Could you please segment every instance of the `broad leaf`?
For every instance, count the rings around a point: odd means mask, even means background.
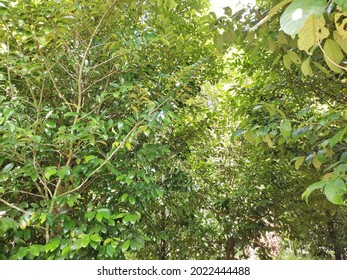
[[[280,19],[280,24],[283,31],[289,35],[293,37],[302,29],[306,21],[310,16],[315,15],[319,18],[322,14],[326,4],[326,0],[294,0],[286,9],[282,15]]]
[[[313,15],[308,18],[303,27],[298,34],[298,48],[305,51],[309,54],[313,53],[312,52],[312,48],[315,48],[321,41],[329,36],[329,31],[325,26],[324,27],[325,23],[324,17],[319,17],[319,18],[314,15]]]
[[[335,41],[331,39],[327,39],[324,45],[324,58],[326,62],[330,69],[337,73],[343,73],[343,71],[339,65],[342,61],[344,57],[344,56],[339,46]]]

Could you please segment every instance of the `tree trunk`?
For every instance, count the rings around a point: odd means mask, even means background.
[[[226,250],[225,259],[228,260],[234,260],[235,258],[235,249],[236,241],[234,237],[233,236],[229,236],[228,241],[227,239]]]

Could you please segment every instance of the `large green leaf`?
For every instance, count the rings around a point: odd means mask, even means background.
[[[294,0],[287,8],[282,15],[280,19],[280,24],[283,31],[289,35],[293,37],[302,29],[305,23],[310,16],[315,15],[320,18],[326,5],[326,0]]]
[[[305,199],[306,199],[306,203],[308,203],[308,198],[312,192],[319,189],[324,189],[322,188],[326,185],[326,181],[322,181],[324,180],[317,182],[313,184],[308,187],[307,187],[306,191],[302,194],[302,198]]]
[[[334,0],[334,2],[338,4],[344,11],[347,11],[347,1],[345,0]]]
[[[335,204],[344,204],[343,199],[343,194],[347,193],[347,188],[345,182],[341,179],[338,179],[334,180],[329,180],[324,188],[324,193],[329,201],[330,201]]]

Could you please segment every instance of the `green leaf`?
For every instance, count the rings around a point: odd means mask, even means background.
[[[345,129],[342,129],[335,134],[330,140],[330,148],[331,148],[337,144],[337,143],[341,142],[343,138],[347,131],[347,128],[343,128]]]
[[[136,240],[131,240],[130,247],[132,250],[137,250],[141,248],[141,244]]]
[[[320,181],[310,185],[302,195],[302,198],[305,199],[306,199],[306,203],[308,203],[308,198],[309,196],[314,190],[323,189],[323,188],[326,184],[326,181],[322,181],[324,180]]]
[[[334,2],[340,6],[343,10],[347,12],[347,1],[345,0],[334,0]]]
[[[109,257],[113,257],[113,256],[115,252],[115,248],[111,245],[109,245],[111,244],[107,245],[106,249],[106,253]]]
[[[128,214],[122,219],[126,222],[131,222],[129,223],[135,224],[138,220],[139,218],[137,214]]]
[[[310,16],[315,15],[318,17],[322,16],[324,9],[326,5],[326,0],[294,0],[286,9],[282,15],[281,14],[280,23],[281,29],[287,34],[293,37],[302,29],[305,23]]]
[[[292,129],[291,122],[287,119],[283,119],[280,123],[280,131],[282,135],[286,138],[290,138]]]
[[[94,218],[96,214],[96,212],[94,211],[90,211],[92,212],[88,212],[84,215],[85,219],[89,220],[87,221],[92,221]],[[101,219],[102,221],[102,218]]]
[[[53,251],[59,247],[60,243],[60,239],[59,238],[55,238],[53,239],[48,243],[44,246],[45,251],[46,253],[52,251]]]
[[[29,252],[34,256],[39,256],[40,252],[43,250],[43,246],[41,245],[32,245],[30,246],[29,247]]]
[[[70,175],[71,171],[70,167],[68,166],[63,166],[63,167],[59,169],[56,173],[60,179],[66,178],[65,177]]]
[[[324,58],[326,62],[330,69],[337,73],[343,73],[343,70],[338,66],[342,61],[344,57],[344,55],[339,45],[335,41],[331,39],[327,39],[325,43],[323,48],[324,52]]]
[[[28,252],[28,248],[26,247],[20,247],[17,253],[16,252],[17,259],[22,259],[26,256]]]
[[[90,155],[85,157],[85,162],[87,163],[96,157],[92,155]]]
[[[91,241],[99,243],[103,240],[102,239],[98,234],[94,234],[89,236]]]
[[[101,222],[103,218],[108,219],[110,218],[110,214],[111,214],[109,209],[105,208],[104,208],[97,210],[96,219],[100,222]]]
[[[49,166],[51,167],[47,167],[45,170],[45,175],[44,173],[45,178],[49,180],[51,176],[57,173],[57,170],[55,166]]]
[[[9,173],[11,171],[14,166],[14,164],[12,163],[7,164],[3,169],[2,172],[5,173]]]
[[[123,202],[127,199],[128,195],[126,192],[125,194],[123,194],[120,198],[120,202]]]
[[[135,197],[131,195],[131,196],[128,197],[128,200],[130,204],[134,205],[136,201]]]
[[[329,71],[323,66],[320,64],[316,62],[313,62],[314,65],[321,71],[328,76],[330,75]]]
[[[263,136],[263,140],[266,144],[267,142],[267,145],[271,148],[274,146],[272,140],[268,134],[267,134]]]
[[[84,248],[88,246],[90,241],[90,237],[87,235],[86,235],[81,239],[80,243],[82,248],[83,247]]]
[[[66,255],[69,251],[70,253],[71,247],[69,246],[67,246],[63,248],[62,251],[62,256]]]
[[[47,121],[45,125],[47,126],[45,127],[51,128],[55,128],[56,127],[56,123],[52,121]]]
[[[343,199],[343,194],[346,194],[347,192],[347,187],[345,183],[342,179],[332,179],[334,180],[329,180],[324,188],[324,193],[329,201],[335,204],[342,205],[340,204],[344,204]]]
[[[127,250],[129,248],[131,241],[132,240],[126,240],[122,245],[122,250],[123,252]]]
[[[50,250],[53,251],[59,247],[60,243],[60,239],[59,238],[55,238],[51,240],[50,243]]]

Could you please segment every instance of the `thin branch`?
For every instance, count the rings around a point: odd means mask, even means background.
[[[84,89],[83,89],[82,93],[86,92],[88,90],[93,86],[98,83],[115,74],[115,72],[116,74],[118,70],[115,70],[99,79],[95,81],[94,82]]]
[[[19,190],[15,190],[13,191],[9,191],[4,194],[11,193],[20,193],[27,194],[33,196],[39,197],[41,198],[45,198],[45,196],[32,193],[24,191]]]
[[[44,77],[42,85],[40,92],[39,105],[38,103],[39,108],[41,108],[43,99],[45,84],[46,80]]]
[[[71,112],[72,110],[72,109],[69,102],[67,101],[59,89],[56,83],[50,68],[47,63],[41,50],[40,48],[39,52],[42,60],[45,65],[46,69],[52,83],[54,88],[58,94],[58,96],[65,102],[68,107]]]
[[[6,205],[13,209],[14,209],[21,212],[25,214],[29,213],[23,209],[20,208],[6,201],[1,198],[0,197],[0,202],[1,202]]]
[[[90,38],[88,45],[85,50],[80,64],[80,68],[79,69],[77,82],[78,86],[78,94],[77,111],[75,112],[79,113],[81,111],[82,101],[82,96],[84,91],[83,88],[82,82],[83,74],[83,70],[88,53],[89,52],[92,45],[94,39],[107,15],[108,15],[110,10],[114,7],[118,0],[115,0],[110,6],[106,12],[105,12],[95,28],[93,33]],[[78,116],[76,116],[75,120],[75,124],[77,122],[78,118]]]
[[[107,60],[104,61],[98,64],[97,64],[90,68],[90,70],[92,70],[101,66],[109,62],[118,57],[123,55],[128,54],[131,52],[129,51],[125,52],[124,52],[116,55]]]
[[[131,130],[130,130],[122,141],[112,153],[107,157],[103,163],[90,174],[86,177],[86,179],[81,182],[80,185],[75,188],[58,195],[61,196],[75,192],[82,188],[90,179],[90,178],[102,169],[107,163],[111,161],[111,160],[124,145],[125,143],[130,137],[137,128],[144,122],[146,118],[141,119],[143,120],[137,122]],[[165,104],[170,98],[171,97],[168,97],[161,103],[158,106],[151,110],[147,116],[149,116],[152,114]]]
[[[57,63],[70,77],[71,78],[75,81],[77,82],[77,79],[64,67],[61,63],[57,62]]]

